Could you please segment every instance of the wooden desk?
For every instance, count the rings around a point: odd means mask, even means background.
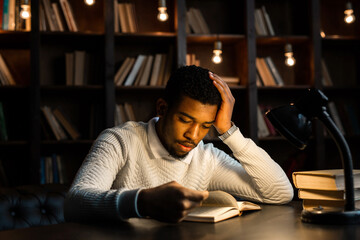
[[[67,223],[47,226],[5,231],[0,232],[0,239],[8,240],[27,239],[33,240],[52,239],[75,239],[88,240],[103,239],[107,240],[116,239],[167,239],[171,240],[184,239],[188,240],[207,239],[225,239],[258,240],[289,240],[294,239],[299,240],[306,239],[323,240],[338,240],[342,239],[351,240],[360,239],[360,225],[338,226],[309,224],[301,222],[300,218],[301,208],[301,202],[297,201],[289,204],[280,206],[268,205],[262,205],[262,210],[245,214],[242,216],[214,224],[208,223],[183,222],[178,224],[169,224],[147,219],[132,219],[125,223],[111,224],[104,226],[100,226],[72,223]]]

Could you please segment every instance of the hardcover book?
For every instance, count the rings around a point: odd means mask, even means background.
[[[195,208],[185,217],[184,221],[207,222],[213,222],[213,223],[225,220],[234,217],[242,215],[243,211],[256,210],[260,210],[261,208],[260,206],[251,202],[245,201],[238,201],[231,195],[223,191],[209,191],[209,197],[204,201],[200,207]]]
[[[294,172],[292,176],[295,187],[299,189],[307,189],[330,190],[345,190],[344,178],[344,174],[343,169],[330,169],[328,170],[322,170],[306,171]],[[353,170],[354,184],[354,188],[360,188],[360,169],[355,169],[357,170]]]

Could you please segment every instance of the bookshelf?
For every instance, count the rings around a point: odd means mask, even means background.
[[[96,0],[95,6],[86,6],[83,1],[70,1],[78,31],[54,31],[40,27],[42,0],[31,0],[32,12],[31,31],[0,31],[0,52],[7,62],[16,82],[14,86],[0,86],[0,100],[3,104],[7,125],[8,141],[0,141],[0,159],[8,172],[10,185],[16,185],[39,182],[40,157],[45,156],[60,155],[70,183],[72,179],[94,140],[101,130],[115,125],[116,105],[130,103],[133,107],[136,120],[147,121],[155,114],[155,101],[162,93],[165,84],[150,85],[150,75],[146,85],[136,86],[115,85],[114,76],[128,57],[136,58],[140,55],[153,56],[160,54],[168,56],[170,71],[186,64],[186,54],[194,54],[202,67],[208,68],[222,76],[240,80],[230,86],[236,101],[233,120],[246,137],[250,137],[268,152],[286,171],[304,169],[339,167],[336,148],[320,124],[316,124],[310,146],[304,151],[300,152],[278,135],[258,137],[257,105],[276,106],[298,99],[308,87],[321,88],[334,103],[344,102],[359,110],[359,46],[360,36],[358,20],[350,26],[344,25],[343,12],[344,4],[334,0],[296,1],[283,0],[270,3],[264,0],[229,1],[217,0],[204,1],[198,0],[181,0],[167,1],[169,20],[161,23],[157,19],[157,1],[134,0],[130,1]],[[54,136],[46,137],[43,129],[44,121],[41,110],[43,106],[62,108],[82,136],[78,139],[55,140]],[[270,57],[284,82],[282,86],[257,86],[257,75],[256,58]],[[75,66],[66,61],[66,53],[85,52],[83,64],[83,82],[79,84],[68,84],[67,66]],[[136,32],[122,31],[119,13],[113,7],[125,2],[132,3],[135,10]],[[199,9],[210,32],[196,33],[187,25],[186,14],[190,8]],[[264,7],[270,19],[274,34],[258,35],[254,11]],[[210,61],[215,40],[222,41],[223,62],[217,65]],[[284,65],[284,46],[291,43],[297,64],[291,68]],[[360,153],[356,149],[360,139],[359,134],[347,134],[347,139],[353,152],[354,163],[358,161]],[[323,86],[321,60],[325,62],[334,85]],[[353,2],[355,14],[360,16],[360,3]],[[221,142],[211,139],[215,145],[228,151]],[[301,160],[292,170],[293,159]],[[325,31],[326,37],[320,37],[320,30]],[[51,0],[52,4],[59,0]],[[19,169],[20,163],[24,168]]]

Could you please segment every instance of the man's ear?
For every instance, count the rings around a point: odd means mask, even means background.
[[[165,115],[168,109],[168,105],[166,101],[164,99],[160,98],[159,98],[156,103],[156,106],[157,116],[162,117]]]

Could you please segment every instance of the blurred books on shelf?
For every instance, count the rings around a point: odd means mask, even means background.
[[[172,62],[171,51],[167,54],[159,53],[152,55],[146,55],[140,54],[135,57],[126,57],[116,72],[114,79],[115,86],[161,86],[165,85],[171,73],[172,66]]]
[[[340,100],[335,103],[334,101],[329,101],[328,106],[329,112],[331,117],[342,134],[346,136],[359,136],[360,134],[360,119],[359,114],[360,114],[358,110],[355,106],[354,104],[348,103]]]
[[[133,107],[134,106],[130,103],[126,102],[124,103],[116,104],[115,109],[115,116],[114,123],[115,121],[115,126],[120,125],[128,121],[136,121],[135,113]]]
[[[118,2],[114,0],[114,17],[115,25],[114,23],[115,31],[115,32],[126,33],[134,33],[138,32],[138,26],[136,13],[135,9],[135,5],[134,3],[126,2]]]
[[[262,8],[257,8],[256,7],[254,16],[255,20],[255,29],[258,36],[274,36],[275,34],[273,26],[269,15],[264,5],[260,7]]]
[[[16,85],[16,83],[10,70],[4,58],[0,52],[0,86],[15,85]]]
[[[187,29],[196,34],[210,34],[210,30],[208,25],[204,18],[204,17],[200,9],[191,7],[187,10],[186,15],[186,19]]]
[[[68,86],[83,86],[87,84],[88,84],[88,80],[87,71],[89,71],[90,57],[85,51],[80,50],[76,50],[72,52],[66,52],[65,55],[65,74],[66,78],[65,83]]]
[[[56,31],[65,32],[63,31],[77,32],[78,28],[73,12],[72,8],[68,0],[60,0],[57,2],[53,2],[49,0],[41,0],[39,10],[39,27],[41,31]]]
[[[74,140],[79,139],[81,135],[77,128],[71,121],[68,115],[64,111],[61,107],[56,107],[53,109],[48,106],[42,106],[41,109],[44,117],[43,119],[47,122],[42,124],[43,128],[43,133],[46,139],[52,139],[54,135],[56,140],[65,140],[70,138]]]
[[[7,31],[30,31],[31,29],[31,20],[30,18],[26,19],[24,19],[20,16],[22,1],[18,0],[1,0],[0,3],[0,29]]]
[[[70,136],[73,140],[79,139],[81,135],[80,134],[76,127],[70,120],[69,116],[65,114],[64,109],[63,111],[61,107],[56,107],[52,112],[55,117],[66,131]]]
[[[68,183],[67,179],[67,175],[64,167],[63,160],[61,156],[57,154],[51,154],[53,155],[46,156],[42,156],[40,159],[40,184],[44,184],[57,183],[64,184]]]
[[[257,57],[256,60],[256,71],[257,69],[259,79],[257,80],[257,84],[261,86],[280,86],[284,85],[281,77],[272,61],[270,57]],[[271,68],[269,65],[270,62]]]
[[[191,65],[200,66],[200,61],[196,56],[196,54],[192,53],[187,53],[186,56],[186,65]]]

